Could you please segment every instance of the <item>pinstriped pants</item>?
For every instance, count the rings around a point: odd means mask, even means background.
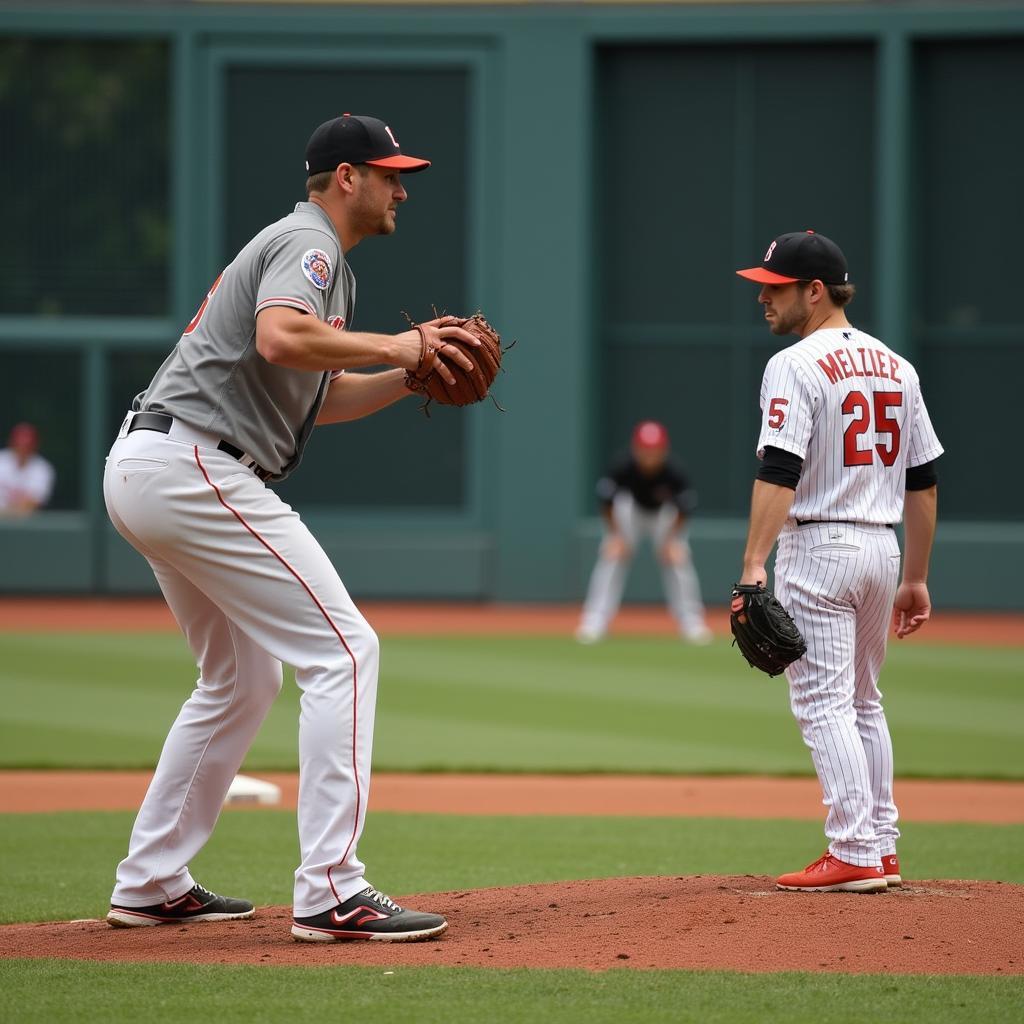
[[[780,535],[775,570],[775,594],[792,615],[807,643],[808,653],[787,670],[792,710],[812,757],[828,811],[825,826],[831,854],[846,862],[867,867],[879,864],[881,856],[895,853],[898,815],[893,799],[893,749],[877,683],[886,653],[887,634],[899,574],[900,554],[894,531],[888,527],[832,523],[797,526],[792,519]]]

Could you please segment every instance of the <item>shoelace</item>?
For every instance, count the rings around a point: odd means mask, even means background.
[[[393,901],[386,895],[372,887],[368,887],[362,894],[364,896],[372,900],[388,910],[395,912],[401,912],[402,908]]]
[[[825,853],[823,856],[805,868],[806,873],[817,869],[821,869],[825,867],[827,862],[831,857],[830,853]]]
[[[206,896],[216,898],[214,893],[198,883],[196,883],[193,888],[192,892]]]

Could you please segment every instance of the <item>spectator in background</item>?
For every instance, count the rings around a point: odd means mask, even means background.
[[[26,516],[47,503],[53,490],[55,474],[53,466],[44,458],[38,454],[39,438],[37,429],[30,423],[22,422],[15,425],[10,432],[7,448],[0,450],[0,515],[8,517]]]
[[[711,638],[687,541],[687,521],[696,499],[681,468],[670,458],[668,430],[661,424],[650,420],[639,423],[633,431],[630,457],[612,467],[596,487],[605,522],[605,534],[589,585],[576,638],[581,644],[600,641],[618,610],[631,561],[638,541],[649,536],[661,564],[664,587],[669,607],[682,635],[692,643],[707,644]]]

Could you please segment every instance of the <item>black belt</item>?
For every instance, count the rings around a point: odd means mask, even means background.
[[[166,434],[170,432],[173,422],[173,418],[165,414],[150,412],[138,412],[133,415],[132,420],[127,430],[127,434],[137,430],[152,430]],[[220,440],[216,448],[224,452],[237,460],[242,458],[245,453],[239,448],[224,440]],[[267,480],[272,474],[254,462],[249,467],[260,480]]]
[[[814,525],[845,525],[857,527],[870,526],[883,526],[890,529],[894,529],[894,524],[883,524],[869,523],[850,521],[833,521],[811,520],[803,520],[795,519],[797,526]]]

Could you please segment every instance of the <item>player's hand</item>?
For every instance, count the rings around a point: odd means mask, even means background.
[[[436,341],[431,340],[430,344],[436,351],[434,367],[447,383],[454,385],[456,381],[445,361],[457,364],[464,370],[469,372],[473,371],[473,362],[459,346],[445,344],[446,340],[455,338],[475,348],[479,348],[482,342],[473,334],[460,327],[443,323],[454,318],[439,318],[440,322],[436,325],[432,324],[424,330],[436,332]]]
[[[896,636],[901,639],[918,630],[930,618],[931,606],[927,584],[902,582],[899,587],[894,600],[893,619],[893,626]]]
[[[669,539],[660,547],[659,556],[662,563],[667,566],[677,567],[683,565],[686,560],[686,551],[684,546],[681,541],[674,537]]]
[[[623,560],[629,556],[630,548],[628,543],[622,535],[617,533],[612,533],[604,540],[604,557],[613,561],[619,561]]]
[[[470,346],[476,348],[480,346],[480,340],[465,329],[453,325],[451,317],[442,317],[418,325],[418,329],[414,329],[397,336],[399,350],[395,365],[415,373],[421,380],[436,371],[447,384],[455,386],[456,380],[447,363],[455,364],[467,371],[473,371],[473,362],[458,346],[445,344],[447,339],[456,338]]]
[[[764,565],[753,565],[749,566],[745,566],[742,574],[738,582],[744,585],[759,585],[763,587],[767,587],[767,573]]]
[[[430,321],[425,321],[418,325],[425,329],[430,343],[439,348],[442,342],[446,339],[456,338],[477,349],[481,344],[480,338],[462,327],[456,326],[459,322],[458,318],[451,316],[443,316]],[[415,330],[413,334],[419,334]]]

